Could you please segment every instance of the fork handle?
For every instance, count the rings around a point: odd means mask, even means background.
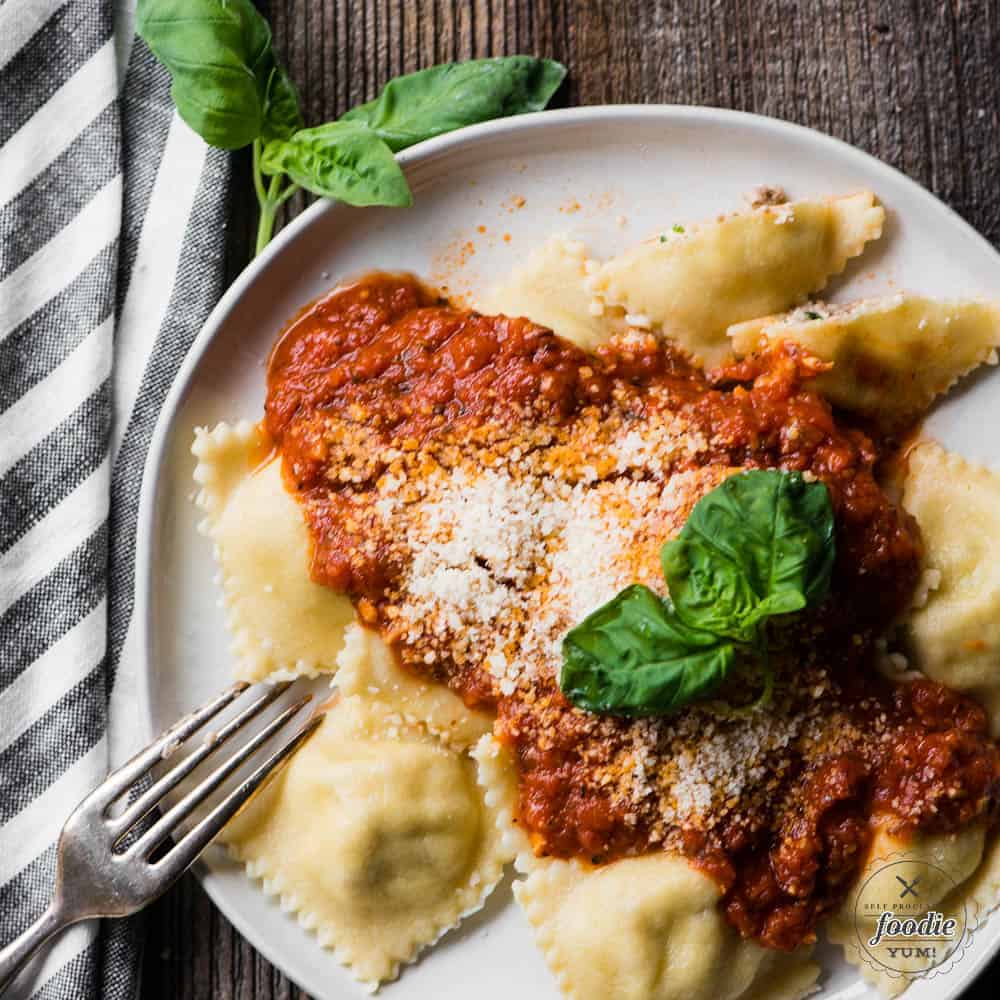
[[[54,901],[49,906],[36,921],[12,942],[0,950],[0,994],[4,993],[12,983],[22,968],[45,943],[73,921],[68,920]]]

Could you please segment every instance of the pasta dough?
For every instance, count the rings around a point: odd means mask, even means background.
[[[338,657],[337,687],[343,695],[356,695],[377,701],[403,716],[408,722],[421,724],[448,743],[460,749],[469,748],[492,728],[492,718],[484,713],[468,709],[459,697],[443,685],[415,677],[400,666],[392,650],[376,632],[354,623],[346,629],[344,646]]]
[[[972,917],[973,927],[981,926],[989,915],[1000,906],[1000,833],[995,829],[986,835],[982,860],[969,879],[959,887],[959,892],[968,904],[975,907]]]
[[[585,350],[592,350],[606,341],[612,332],[611,313],[616,312],[621,325],[620,310],[606,309],[599,303],[593,308],[592,298],[585,286],[589,266],[597,266],[587,260],[586,247],[581,243],[554,236],[531,254],[523,266],[515,269],[508,279],[493,289],[482,304],[484,312],[524,317],[546,327]]]
[[[252,463],[261,450],[261,430],[245,421],[236,426],[221,423],[213,430],[196,428],[192,452],[198,460],[194,476],[200,488],[196,501],[207,515],[199,529],[214,541],[238,678],[252,681],[307,676],[334,670],[346,625],[355,619],[349,599],[311,581],[309,574],[309,546],[306,526],[295,500],[282,485],[280,464],[277,460],[255,470]]]
[[[752,942],[744,941],[725,921],[718,906],[719,890],[711,879],[692,868],[683,858],[663,853],[619,861],[591,870],[575,862],[534,857],[526,836],[513,817],[518,785],[511,753],[489,735],[475,747],[480,780],[496,814],[507,854],[516,854],[515,865],[529,876],[513,890],[536,934],[539,946],[568,1000],[737,1000],[790,1000],[810,994],[820,971],[805,949],[790,955],[766,950]]]
[[[408,725],[382,707],[353,697],[342,699],[328,714],[314,736],[272,783],[225,831],[225,840],[235,857],[246,864],[249,876],[263,880],[265,892],[279,897],[282,908],[295,915],[358,979],[372,988],[397,974],[399,968],[466,915],[478,909],[501,876],[505,860],[496,823],[477,786],[474,763],[437,742],[420,727]]]
[[[675,341],[696,360],[709,367],[721,363],[732,351],[725,331],[735,323],[787,309],[825,285],[831,275],[841,272],[849,259],[860,254],[867,242],[880,237],[885,213],[869,191],[849,196],[772,206],[730,216],[680,234],[666,233],[605,262],[590,280],[591,290],[605,306],[621,306],[633,324],[647,325]]]
[[[1000,344],[1000,304],[981,301],[936,301],[918,296],[898,295],[883,299],[866,301],[848,307],[808,306],[785,316],[772,316],[741,323],[728,329],[736,354],[751,354],[763,339],[769,343],[791,340],[822,360],[833,363],[833,369],[819,376],[814,385],[834,404],[875,418],[887,426],[908,423],[925,411],[936,396],[947,391],[957,379],[984,362],[997,363],[996,347]]]
[[[896,837],[883,830],[877,832],[861,875],[842,907],[828,922],[827,930],[830,940],[843,947],[845,960],[858,967],[863,978],[891,997],[901,994],[914,978],[927,970],[931,964],[924,956],[892,957],[892,970],[879,960],[886,955],[880,950],[873,959],[861,945],[875,932],[879,912],[869,911],[863,900],[894,901],[901,896],[897,876],[919,887],[919,914],[933,907],[950,916],[965,903],[969,930],[974,929],[986,886],[976,880],[969,881],[984,856],[985,836],[983,826],[967,827],[955,834],[917,835],[911,838]],[[991,885],[995,902],[996,879],[995,862],[986,867],[994,873]],[[865,896],[858,902],[863,887]]]
[[[804,950],[790,955],[764,949],[742,938],[727,924],[718,907],[719,889],[710,877],[695,870],[684,858],[663,853],[618,861],[589,871],[576,862],[546,861],[514,891],[536,933],[539,945],[569,1000],[727,1000],[754,997],[781,1000],[802,997],[813,989],[819,970]]]
[[[970,463],[927,440],[910,451],[902,505],[918,520],[925,547],[925,566],[939,584],[928,595],[925,605],[911,609],[905,621],[916,665],[934,680],[972,695],[988,709],[994,738],[1000,736],[1000,475]]]
[[[518,780],[512,752],[491,735],[484,735],[471,753],[478,764],[477,774],[486,802],[492,811],[505,854],[513,859],[516,869],[523,874],[534,871],[540,863],[534,856],[527,832],[518,825],[515,817],[518,794]]]

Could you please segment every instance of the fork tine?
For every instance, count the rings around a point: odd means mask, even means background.
[[[307,725],[279,748],[190,831],[178,841],[176,845],[154,864],[152,868],[163,872],[167,883],[189,867],[223,828],[281,768],[312,734],[323,720],[322,713],[311,718]]]
[[[230,758],[213,771],[169,810],[124,853],[124,858],[146,857],[199,805],[234,771],[247,760],[269,739],[313,699],[311,695],[306,695],[275,718]]]
[[[251,686],[246,682],[240,680],[211,700],[170,727],[149,746],[139,752],[119,768],[108,775],[107,779],[85,799],[81,806],[96,806],[105,810],[158,761],[163,759],[165,750],[174,743],[181,744]]]
[[[109,822],[109,828],[116,841],[152,810],[157,803],[224,743],[289,689],[293,681],[279,683],[268,688],[254,701],[210,738],[206,738],[198,750],[189,755],[168,771],[148,789],[119,816]]]

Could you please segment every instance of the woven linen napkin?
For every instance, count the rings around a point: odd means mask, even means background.
[[[173,114],[167,74],[133,35],[132,0],[0,0],[0,943],[10,940],[43,911],[52,893],[56,838],[69,811],[133,746],[135,643],[131,626],[137,505],[144,461],[157,414],[179,363],[223,288],[228,156],[208,148]],[[139,937],[135,923],[92,923],[71,929],[27,968],[10,995],[55,998],[130,998],[138,994]]]

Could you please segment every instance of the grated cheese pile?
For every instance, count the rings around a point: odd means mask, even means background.
[[[424,648],[423,663],[433,664],[440,658],[481,658],[503,694],[510,694],[522,679],[558,673],[561,637],[568,629],[632,581],[633,564],[625,557],[640,521],[660,522],[668,518],[672,493],[656,483],[621,479],[591,487],[579,483],[572,485],[552,476],[517,478],[505,469],[472,470],[461,466],[419,483],[420,499],[406,504],[387,491],[377,505],[386,533],[394,535],[405,570],[399,582],[392,616],[404,642]],[[650,585],[658,583],[655,562],[642,573]],[[396,490],[399,481],[388,477],[379,490]]]

